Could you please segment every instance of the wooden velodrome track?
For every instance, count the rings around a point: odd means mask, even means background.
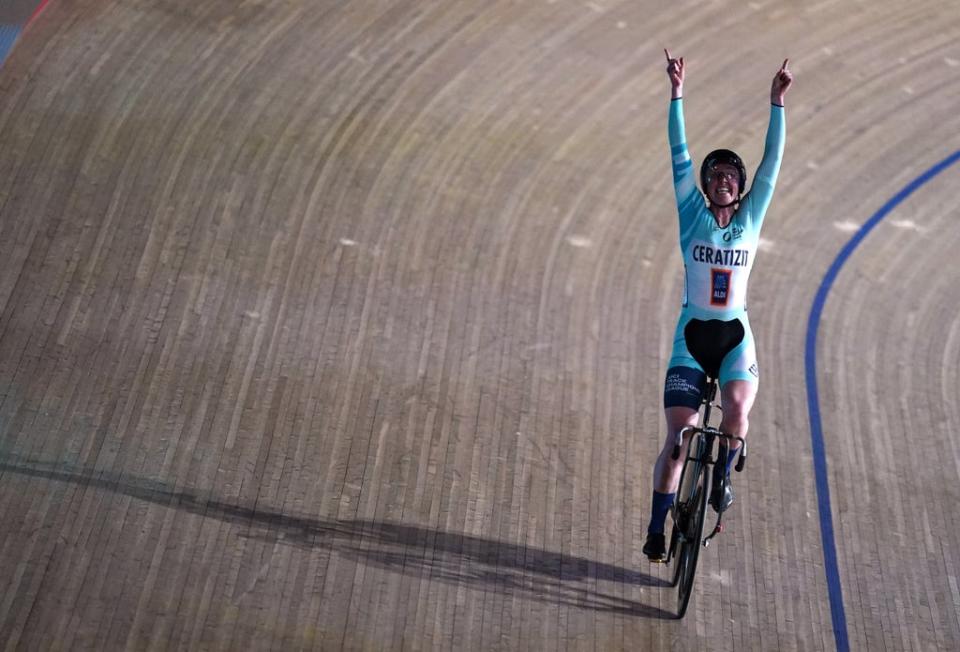
[[[0,73],[0,640],[5,649],[737,649],[957,649],[960,645],[960,413],[957,388],[960,357],[959,166],[945,170],[895,208],[846,261],[824,307],[816,359],[839,583],[827,581],[804,376],[807,317],[824,274],[854,231],[909,182],[960,147],[960,11],[952,1],[663,3],[603,0],[392,2],[55,0],[28,29]],[[682,288],[666,131],[665,45],[687,59],[687,131],[694,159],[721,145],[741,150],[752,170],[760,158],[772,74],[788,55],[797,80],[787,102],[788,148],[752,281],[750,306],[764,378],[751,423],[752,454],[725,532],[704,554],[691,612],[678,622],[667,568],[651,567],[642,556],[654,457],[660,445],[662,379]],[[833,589],[846,621],[840,632],[830,618]]]

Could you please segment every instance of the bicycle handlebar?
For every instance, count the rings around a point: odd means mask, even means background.
[[[735,467],[736,472],[741,472],[744,468],[747,456],[747,449],[746,442],[744,438],[726,433],[713,428],[704,428],[689,426],[684,426],[677,435],[677,440],[674,446],[670,457],[674,460],[679,459],[683,440],[683,438],[687,432],[704,432],[708,431],[712,432],[714,436],[719,436],[731,440],[736,440],[741,443],[739,457]]]
[[[702,431],[702,429],[691,426],[684,426],[677,435],[677,439],[672,451],[671,458],[675,460],[679,459],[684,435],[689,431]]]

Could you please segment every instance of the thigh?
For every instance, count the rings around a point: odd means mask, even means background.
[[[744,315],[740,320],[744,327],[744,336],[741,342],[724,357],[719,370],[719,381],[722,391],[730,381],[744,381],[755,385],[754,394],[759,383],[759,370],[754,339],[749,323]]]
[[[668,364],[668,370],[671,370],[677,367],[683,367],[695,370],[703,374],[703,369],[699,363],[694,359],[688,348],[685,333],[685,327],[690,322],[690,318],[681,314],[676,326],[671,354]],[[668,371],[668,379],[670,374]]]
[[[667,433],[663,449],[672,451],[672,447],[677,443],[676,440],[677,435],[684,427],[688,426],[697,427],[699,418],[699,411],[690,408],[682,407],[667,407],[664,411],[667,427]],[[686,437],[683,443],[684,451],[689,437]]]
[[[668,434],[676,435],[683,427],[690,426],[696,426],[698,422],[699,412],[693,409],[682,407],[671,407],[664,410],[668,430]]]
[[[685,414],[689,411],[697,412],[700,407],[706,385],[707,376],[702,369],[683,365],[669,367],[666,375],[664,385],[664,395],[663,404],[666,411],[683,409]],[[668,416],[668,425],[672,422]]]

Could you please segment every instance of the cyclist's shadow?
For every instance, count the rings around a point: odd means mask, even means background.
[[[539,601],[598,611],[651,618],[674,619],[673,613],[617,595],[616,585],[668,587],[667,581],[641,572],[576,556],[448,531],[431,529],[389,521],[349,520],[324,521],[311,519],[296,526],[250,532],[247,536],[312,548],[324,547],[364,564],[381,567],[405,574],[510,595],[520,594]],[[610,585],[610,591],[599,590],[601,582]]]
[[[389,521],[314,518],[219,500],[208,494],[176,489],[164,482],[106,471],[79,468],[68,464],[36,461],[9,455],[0,455],[0,471],[80,485],[118,493],[171,508],[243,526],[240,536],[312,549],[326,549],[361,563],[408,575],[509,595],[519,594],[538,601],[592,610],[650,618],[674,619],[675,614],[615,594],[617,585],[668,587],[667,581],[634,570],[567,554],[454,532]],[[611,585],[611,591],[600,591],[600,583]]]

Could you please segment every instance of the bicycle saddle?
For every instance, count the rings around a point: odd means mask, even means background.
[[[701,365],[708,377],[718,379],[720,366],[725,356],[742,342],[746,332],[739,318],[728,321],[691,319],[683,330],[688,350],[696,362]]]

